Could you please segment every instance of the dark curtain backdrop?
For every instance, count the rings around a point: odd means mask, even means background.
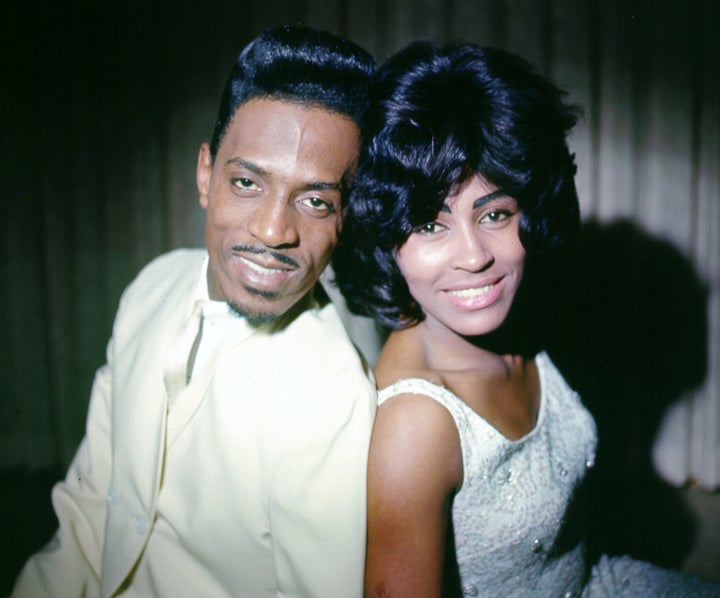
[[[197,149],[209,137],[223,82],[239,49],[266,25],[299,22],[341,33],[363,45],[380,60],[412,39],[463,40],[504,47],[523,55],[569,91],[585,108],[585,117],[571,140],[577,156],[585,231],[558,300],[553,355],[594,410],[609,453],[622,450],[629,473],[652,460],[665,477],[680,484],[690,479],[712,488],[720,481],[720,237],[719,10],[716,0],[653,1],[647,0],[338,0],[266,0],[262,2],[73,2],[6,4],[0,9],[0,129],[2,136],[0,164],[0,467],[37,469],[68,464],[81,437],[93,373],[102,363],[120,293],[146,261],[171,247],[203,244],[204,214],[197,204],[194,174]]]

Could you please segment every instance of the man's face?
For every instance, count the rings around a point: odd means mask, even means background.
[[[350,118],[316,107],[307,107],[285,101],[255,98],[241,105],[228,126],[213,165],[208,145],[203,143],[198,156],[197,177],[200,204],[206,211],[206,242],[209,253],[208,284],[210,299],[227,301],[234,310],[255,323],[269,322],[287,311],[310,291],[329,261],[341,227],[341,198],[356,165],[359,146],[359,130]]]

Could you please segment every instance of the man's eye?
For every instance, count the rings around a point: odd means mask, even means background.
[[[335,207],[330,203],[318,197],[308,197],[301,200],[302,204],[316,211],[321,212],[326,212],[335,213]]]
[[[243,190],[250,190],[254,191],[259,189],[258,185],[252,180],[244,177],[241,177],[232,179],[232,183],[237,187]]]

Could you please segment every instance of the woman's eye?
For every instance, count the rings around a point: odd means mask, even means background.
[[[418,226],[414,228],[412,232],[419,234],[424,234],[426,235],[433,234],[439,231],[439,226],[437,222],[429,222]]]
[[[486,213],[480,218],[480,222],[492,223],[496,223],[501,222],[512,216],[512,213],[506,210],[493,210]]]

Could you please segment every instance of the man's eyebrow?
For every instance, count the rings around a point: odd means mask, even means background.
[[[473,203],[472,210],[476,209],[496,199],[507,195],[505,191],[500,188],[476,199]],[[447,213],[452,213],[451,209],[448,204],[444,204],[439,211]]]
[[[269,172],[263,168],[257,165],[242,158],[238,157],[235,157],[227,160],[226,164],[244,168],[260,176],[268,176]]]
[[[244,168],[262,177],[270,177],[270,172],[256,164],[239,157],[235,157],[227,160],[226,164]],[[311,181],[306,183],[303,187],[306,190],[334,190],[343,191],[344,189],[342,182],[331,182]]]
[[[334,183],[330,183],[315,181],[317,182],[309,182],[304,186],[308,190],[335,190],[342,191],[343,187],[340,182]]]

